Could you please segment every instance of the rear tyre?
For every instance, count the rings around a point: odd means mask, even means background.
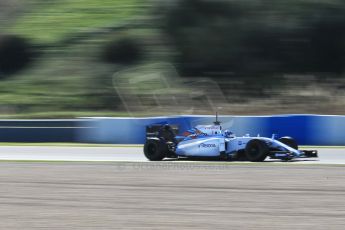
[[[277,140],[288,146],[294,149],[298,150],[298,145],[296,141],[291,137],[285,136],[287,137],[282,137]]]
[[[260,162],[264,161],[267,156],[269,152],[269,148],[267,144],[263,141],[258,139],[251,139],[247,144],[245,150],[245,155],[248,160],[254,162]]]
[[[161,141],[157,140],[149,140],[151,139],[147,140],[144,146],[144,153],[147,159],[148,159],[151,161],[159,161],[165,158],[166,156],[166,152],[164,147],[165,145],[159,142]]]

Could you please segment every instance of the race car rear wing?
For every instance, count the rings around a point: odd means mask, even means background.
[[[146,138],[158,137],[160,131],[164,125],[160,124],[151,124],[153,125],[146,126]],[[178,126],[176,125],[169,125],[174,134],[177,135],[179,130]]]

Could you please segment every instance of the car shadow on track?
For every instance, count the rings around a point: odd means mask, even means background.
[[[180,157],[178,158],[168,158],[163,160],[163,161],[178,162],[191,162],[195,161],[208,162],[237,162],[250,163],[250,161],[246,160],[228,160],[216,158],[208,157]],[[308,162],[317,162],[320,160],[316,159],[309,159],[297,158],[295,159],[290,160],[286,161],[277,159],[267,159],[263,162],[266,163],[271,163],[284,162],[289,163]]]

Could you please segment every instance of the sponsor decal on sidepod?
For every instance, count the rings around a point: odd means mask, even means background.
[[[203,147],[204,148],[215,148],[216,146],[216,144],[209,144],[201,143],[199,146],[199,148]]]

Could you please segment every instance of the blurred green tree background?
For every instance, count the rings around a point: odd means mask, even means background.
[[[198,79],[207,78],[220,88],[221,95],[212,99],[221,101],[221,113],[234,114],[312,113],[335,114],[345,114],[344,74],[345,54],[345,2],[338,0],[244,0],[240,1],[226,0],[146,0],[105,0],[96,2],[89,0],[3,0],[0,4],[0,107],[1,117],[46,117],[107,116],[128,115],[128,107],[117,89],[122,83],[113,76],[129,68],[140,77],[140,67],[160,62],[169,63],[177,69],[180,84],[173,86],[169,85],[169,90],[160,94],[169,94],[167,106],[163,106],[152,98],[160,97],[158,90],[153,94],[148,92],[153,82],[141,81],[138,88],[134,80],[126,86],[147,108],[135,111],[135,115],[153,115],[183,113],[190,107],[189,113],[213,113],[211,109],[194,106],[210,99],[207,90],[196,89]],[[187,95],[188,103],[180,108],[169,102],[182,94]]]

